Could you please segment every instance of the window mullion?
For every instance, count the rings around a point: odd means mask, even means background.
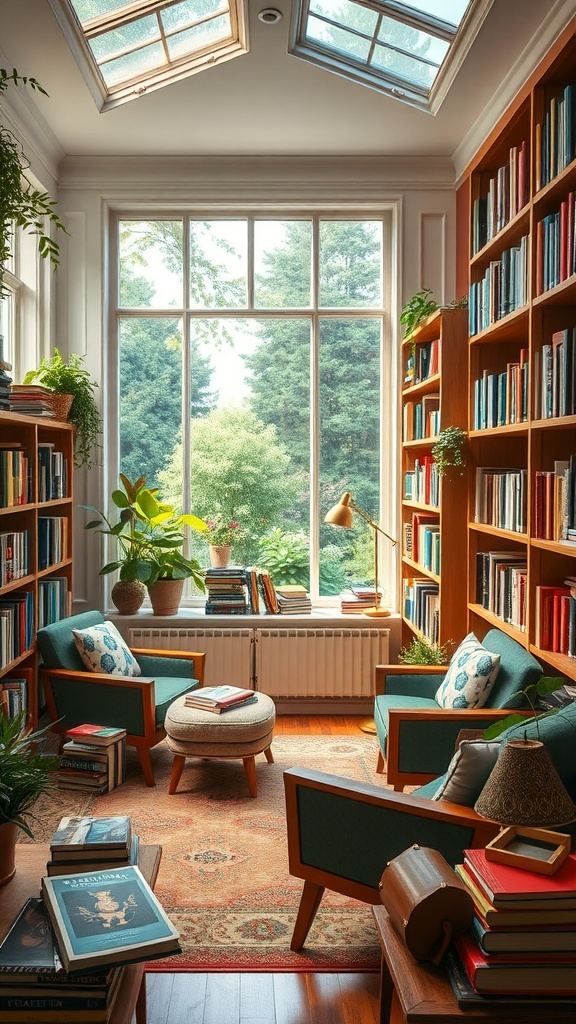
[[[312,220],[312,267],[311,296],[312,306],[310,364],[310,588],[313,599],[319,596],[319,461],[320,439],[319,388],[319,324],[318,309],[319,287],[319,218],[315,215]]]

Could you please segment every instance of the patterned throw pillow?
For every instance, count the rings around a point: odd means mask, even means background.
[[[92,671],[122,676],[141,676],[141,671],[139,665],[130,651],[117,628],[111,622],[105,622],[83,630],[72,630],[76,647],[86,667]]]
[[[479,708],[485,705],[498,673],[500,662],[500,655],[489,652],[480,642],[474,634],[470,633],[462,642],[453,655],[446,675],[435,696],[437,702],[443,708],[458,709]]]

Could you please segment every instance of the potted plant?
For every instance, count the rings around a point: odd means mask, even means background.
[[[449,650],[450,642],[441,645],[430,641],[425,636],[415,636],[408,647],[401,647],[398,657],[399,662],[404,664],[441,666],[449,664]]]
[[[455,426],[448,426],[440,432],[432,448],[431,453],[436,464],[439,475],[444,475],[449,467],[459,467],[461,474],[466,463],[465,454],[466,433],[462,428]]]
[[[118,557],[101,568],[100,576],[119,571],[121,583],[138,581],[147,588],[155,614],[174,614],[178,609],[185,578],[191,578],[201,593],[205,591],[204,577],[198,561],[185,557],[183,551],[185,537],[182,531],[185,526],[204,533],[208,527],[203,520],[193,514],[179,514],[173,506],[158,499],[156,489],[147,489],[145,477],[141,477],[132,483],[124,474],[120,474],[121,488],[114,490],[111,497],[120,514],[117,523],[112,523],[104,513],[90,506],[83,506],[100,517],[87,523],[85,528],[115,538],[118,545]]]
[[[22,712],[12,718],[0,714],[0,886],[9,881],[15,871],[15,849],[17,833],[19,828],[32,838],[32,831],[27,819],[33,815],[33,805],[41,794],[56,786],[54,774],[58,766],[58,757],[44,754],[42,750],[50,725],[38,731],[26,731],[26,713]]]
[[[218,513],[214,516],[205,520],[207,528],[203,534],[209,545],[210,555],[210,564],[214,567],[226,567],[229,561],[231,549],[235,540],[241,536],[240,522],[233,520],[229,521],[222,513]]]
[[[431,297],[431,289],[426,288],[417,293],[402,307],[400,317],[400,323],[404,325],[404,338],[408,337],[426,318],[438,309],[438,305],[435,300]]]
[[[5,126],[0,124],[0,293],[4,292],[3,285],[4,267],[12,256],[14,225],[38,236],[37,248],[42,258],[48,258],[55,267],[59,264],[60,251],[57,242],[45,232],[46,221],[58,230],[66,231],[55,210],[55,203],[47,193],[35,189],[26,174],[30,164],[15,136]],[[21,76],[15,69],[9,72],[6,68],[0,68],[0,92],[4,92],[10,84],[17,86],[21,84],[43,94],[48,95],[38,81],[31,77]]]
[[[61,395],[72,396],[67,419],[76,425],[75,452],[75,464],[79,466],[84,465],[89,469],[92,464],[92,454],[102,430],[102,420],[93,394],[98,385],[96,381],[92,380],[89,373],[82,365],[84,357],[72,353],[66,363],[56,347],[50,359],[44,358],[37,369],[29,371],[24,376],[23,384],[38,384],[44,386]]]

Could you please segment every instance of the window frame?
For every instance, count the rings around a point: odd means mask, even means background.
[[[190,442],[190,417],[183,414],[190,407],[190,325],[197,319],[262,319],[268,317],[305,317],[311,320],[311,390],[316,397],[314,412],[310,417],[310,529],[311,535],[310,588],[314,608],[334,609],[339,606],[339,596],[319,597],[319,547],[317,543],[320,521],[319,466],[314,454],[319,452],[318,356],[320,335],[319,322],[323,319],[378,319],[381,323],[380,357],[381,377],[379,412],[381,447],[378,521],[389,535],[395,536],[397,494],[396,477],[398,424],[397,405],[397,338],[392,314],[397,290],[397,207],[395,202],[378,203],[318,204],[253,205],[248,203],[205,207],[196,205],[174,208],[158,204],[139,208],[118,206],[109,210],[108,235],[108,313],[106,350],[107,402],[106,475],[108,495],[117,486],[120,448],[119,367],[119,320],[131,317],[151,316],[180,318],[182,323],[182,395],[181,412],[183,452],[189,451]],[[242,307],[199,309],[190,307],[136,308],[120,307],[118,290],[119,224],[127,220],[183,220],[184,227],[189,220],[295,220],[312,218],[312,285],[311,304],[307,307],[253,307],[253,230],[248,232],[248,286],[247,305]],[[382,224],[382,307],[318,307],[316,289],[319,222],[323,219],[342,220],[379,220]],[[387,605],[397,605],[397,559],[391,545],[376,534],[379,549],[381,585],[385,588]],[[185,588],[181,608],[203,608],[204,597]],[[190,464],[186,459],[182,469],[186,512],[191,491]],[[189,303],[189,267],[184,263],[184,300]],[[184,255],[188,255],[187,233],[184,228]],[[113,582],[105,580],[108,594]]]

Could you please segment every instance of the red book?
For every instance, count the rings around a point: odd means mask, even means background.
[[[496,907],[511,906],[518,908],[525,903],[527,908],[542,906],[565,906],[568,899],[576,909],[576,853],[570,853],[554,874],[549,876],[487,859],[484,848],[465,850],[465,863],[483,889],[491,903]]]
[[[517,957],[502,955],[485,955],[468,932],[456,939],[455,945],[467,975],[472,985],[479,993],[531,995],[576,995],[576,957],[572,955],[521,954]]]

